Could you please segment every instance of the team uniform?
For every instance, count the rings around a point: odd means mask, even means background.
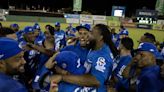
[[[123,90],[121,89],[126,90],[128,90],[129,86],[129,80],[123,77],[122,74],[122,73],[126,67],[131,61],[132,60],[132,56],[130,55],[126,56],[124,56],[118,57],[120,58],[113,63],[117,63],[113,65],[117,65],[115,66],[116,68],[114,70],[114,75],[118,80],[118,82],[116,84],[116,89],[119,90]]]
[[[40,52],[39,52],[35,50],[28,50],[30,51],[26,51],[24,54],[24,58],[27,63],[25,65],[25,74],[24,72],[25,77],[24,80],[27,86],[32,86],[31,85],[31,84],[29,85],[28,82],[32,79],[33,79],[37,71],[40,57]],[[42,46],[43,40],[44,40],[43,37],[38,36],[35,40],[34,43],[36,45]],[[19,46],[22,47],[27,44],[27,43],[23,36],[21,36],[23,37],[19,39]],[[33,27],[25,27],[24,31],[24,35],[25,35],[30,32],[34,32],[34,31]]]
[[[161,51],[161,55],[163,56],[164,59],[164,46]]]
[[[39,45],[43,45],[42,44],[45,39],[45,35],[44,34],[40,29],[40,28],[39,24],[35,23],[35,25],[33,27],[34,31],[35,29],[38,30],[39,30],[39,34],[36,38],[35,42],[34,43]]]
[[[164,87],[164,83],[161,79],[160,81],[160,72],[159,74],[160,70],[159,66],[155,66],[157,65],[153,66],[150,66],[142,69],[140,74],[137,80],[137,92],[160,92],[164,91],[162,90]]]
[[[112,38],[111,38],[114,44],[115,43],[116,43],[117,40],[119,35],[115,33],[116,34],[112,34]]]
[[[50,74],[51,76],[51,73],[49,69],[48,69],[44,66],[46,62],[47,62],[50,57],[45,54],[40,54],[39,57],[38,61],[38,65],[36,66],[38,66],[36,71],[35,76],[33,80],[32,85],[33,89],[38,90],[44,90],[44,92],[47,90],[47,92],[48,92],[49,87],[45,88],[41,88],[39,83],[40,79],[39,81],[40,77],[40,76],[44,76],[46,74]]]
[[[1,82],[0,88],[0,92],[28,92],[26,88],[21,84],[15,80],[11,79],[13,78],[2,73],[0,73],[0,84]]]
[[[65,36],[65,32],[62,30],[58,31],[55,31],[54,35],[55,41],[55,50],[60,50],[60,48],[61,46],[65,46],[66,44]]]
[[[81,89],[79,89],[77,88],[78,91],[77,92],[81,91],[80,92],[86,91],[84,92],[107,92],[107,89],[105,84],[108,79],[108,77],[109,79],[112,73],[113,64],[112,60],[113,58],[113,54],[112,54],[110,49],[109,48],[105,43],[102,48],[100,50],[88,52],[90,53],[88,54],[86,63],[84,65],[86,69],[86,72],[92,75],[100,82],[100,86],[99,88],[91,87],[84,87]]]
[[[23,38],[23,30],[19,30],[21,31],[16,32],[17,37],[17,41],[20,42],[21,38]]]

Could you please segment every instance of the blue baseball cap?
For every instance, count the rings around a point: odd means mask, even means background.
[[[81,24],[81,25],[76,27],[76,31],[77,29],[78,31],[82,28],[86,29],[86,30],[90,31],[91,27],[91,25],[89,24]]]
[[[29,33],[30,32],[34,32],[33,28],[34,27],[28,26],[23,29],[25,30],[23,30],[25,34]]]
[[[54,60],[56,61],[58,66],[65,70],[66,70],[71,73],[76,74],[81,74],[85,73],[85,69],[80,63],[80,59],[78,55],[74,52],[70,51],[63,51],[61,52],[56,56]]]
[[[17,24],[11,24],[10,27],[17,28],[20,26]]]
[[[137,51],[147,51],[153,53],[157,60],[158,59],[163,59],[162,55],[160,53],[155,45],[151,43],[147,42],[142,42],[144,43],[140,43],[138,47]]]
[[[16,55],[22,51],[20,47],[19,48],[19,44],[16,40],[10,39],[12,38],[1,37],[0,40],[0,60],[6,59]]]
[[[118,34],[121,35],[129,35],[129,32],[127,30],[123,30]]]
[[[56,21],[55,26],[60,26],[60,24],[61,23],[57,22]]]
[[[40,29],[40,27],[38,23],[35,23],[33,27],[33,29],[41,30]]]
[[[72,31],[75,32],[77,31],[76,28],[72,28]]]

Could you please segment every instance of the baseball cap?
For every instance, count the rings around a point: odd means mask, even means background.
[[[30,32],[34,32],[33,27],[30,26],[26,26],[23,31],[24,31],[25,35],[26,34]]]
[[[76,28],[78,31],[82,28],[86,29],[86,30],[90,31],[91,27],[91,25],[89,24],[81,24],[81,25],[76,27]]]
[[[60,24],[61,23],[57,22],[56,21],[55,26],[60,26]]]
[[[17,24],[11,24],[10,27],[17,28],[20,26]]]
[[[128,35],[130,33],[126,30],[122,30],[119,34],[120,35]]]
[[[40,27],[38,23],[35,23],[33,27],[33,29],[37,29],[40,30]]]
[[[20,47],[19,48],[19,44],[16,40],[10,39],[12,38],[1,37],[0,40],[0,60],[6,59],[11,57],[14,56],[22,51]]]
[[[74,52],[70,51],[63,51],[61,52],[56,56],[54,60],[56,61],[58,66],[63,69],[66,70],[71,73],[76,74],[83,74],[85,72],[85,68],[80,64],[80,59],[78,55]]]
[[[138,48],[137,51],[147,51],[153,53],[157,60],[158,59],[163,59],[162,55],[160,53],[154,44],[147,42],[142,42],[144,43],[140,43]]]

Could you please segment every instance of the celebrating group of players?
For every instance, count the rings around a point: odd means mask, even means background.
[[[26,26],[23,30],[19,30],[19,24],[11,24],[9,28],[0,26],[0,92],[163,92],[164,90],[164,41],[161,46],[161,49],[156,46],[156,40],[154,35],[150,33],[145,33],[139,41],[139,45],[137,49],[133,49],[134,44],[132,38],[128,37],[129,33],[125,27],[121,25],[120,28],[119,33],[115,33],[115,29],[103,24],[97,24],[92,27],[88,24],[82,24],[74,28],[70,23],[65,32],[60,29],[61,24],[57,21],[54,26],[50,25],[46,25],[43,33],[38,23],[35,23],[34,26]]]

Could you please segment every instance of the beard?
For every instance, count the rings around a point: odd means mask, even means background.
[[[94,49],[96,46],[96,41],[97,40],[93,39],[89,41],[88,41],[86,45],[87,49]]]
[[[25,65],[20,65],[16,68],[15,68],[10,65],[6,65],[7,68],[6,71],[7,74],[13,76],[13,75],[17,75],[24,72],[25,71],[24,66]]]

